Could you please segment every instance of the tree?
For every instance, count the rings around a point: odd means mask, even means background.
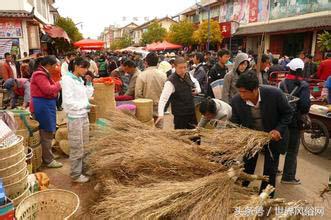
[[[123,38],[114,40],[111,44],[110,46],[111,50],[121,49],[131,46],[133,44],[133,40],[132,39],[129,35],[125,35]]]
[[[145,45],[145,44],[149,44],[154,42],[163,41],[166,36],[167,32],[166,29],[161,26],[161,24],[156,23],[158,22],[153,22],[147,29],[147,31],[143,33],[141,42]]]
[[[203,21],[199,26],[199,28],[194,32],[193,37],[194,41],[199,44],[206,44],[208,41],[208,21]],[[221,43],[223,38],[222,35],[219,24],[217,21],[211,20],[210,23],[210,43]]]
[[[193,43],[193,39],[192,37],[195,30],[193,23],[189,21],[181,21],[181,22],[171,25],[168,35],[169,40],[170,42],[179,44],[187,46],[192,44]]]
[[[72,42],[76,42],[84,38],[82,34],[76,26],[72,19],[68,17],[64,18],[65,17],[59,17],[56,22],[55,25],[60,27],[64,29],[64,30],[68,35]]]
[[[318,40],[317,42],[319,47],[322,52],[324,52],[331,51],[331,33],[326,31],[325,30],[323,34],[319,34],[318,36]]]

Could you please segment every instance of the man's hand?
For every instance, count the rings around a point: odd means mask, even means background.
[[[273,130],[269,132],[270,136],[271,134],[272,140],[277,141],[281,140],[282,138],[280,132],[276,130]]]
[[[155,122],[155,126],[156,125],[164,119],[164,116],[159,116]]]
[[[192,90],[192,95],[194,96],[199,94],[197,93],[195,88],[193,89]]]

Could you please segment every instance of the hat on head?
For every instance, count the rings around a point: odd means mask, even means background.
[[[295,70],[299,69],[303,70],[304,68],[304,62],[299,58],[295,58],[291,60],[287,65],[287,67],[288,67],[293,71],[297,71]]]

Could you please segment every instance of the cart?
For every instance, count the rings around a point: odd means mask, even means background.
[[[302,131],[301,134],[301,141],[304,147],[310,152],[314,154],[320,154],[324,152],[327,148],[329,144],[329,141],[331,133],[331,117],[326,116],[328,115],[321,114],[314,112],[310,112],[309,115],[311,119],[311,124],[310,128]]]

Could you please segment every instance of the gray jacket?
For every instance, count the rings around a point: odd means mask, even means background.
[[[224,84],[222,94],[222,100],[226,102],[226,103],[230,103],[233,96],[234,97],[238,92],[238,90],[235,85],[239,77],[237,70],[239,66],[242,62],[247,61],[249,62],[249,58],[247,54],[245,53],[239,53],[236,57],[234,62],[233,69],[226,74],[224,78]]]

